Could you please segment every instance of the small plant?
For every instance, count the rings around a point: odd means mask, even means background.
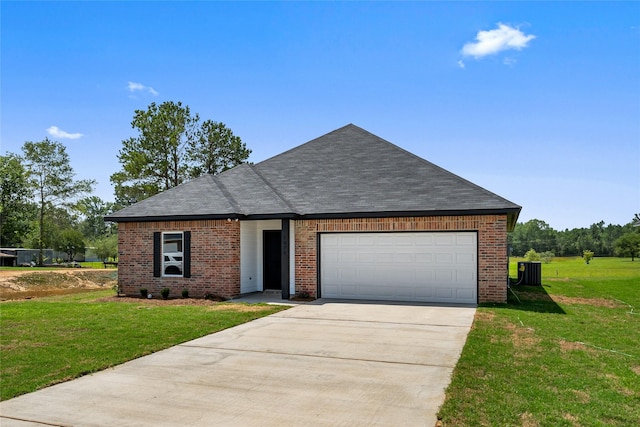
[[[584,250],[583,253],[583,259],[584,259],[586,264],[589,264],[591,260],[592,260],[594,256],[594,252],[590,250]]]
[[[167,299],[168,299],[170,293],[170,289],[166,287],[162,289],[160,293],[161,293],[162,298],[166,300]]]
[[[142,298],[147,298],[148,294],[148,290],[145,288],[140,288],[140,293]]]
[[[184,288],[182,291],[181,296],[182,294],[182,298],[189,298],[189,293],[188,289]]]
[[[309,292],[303,291],[295,294],[292,299],[294,300],[301,301],[310,301],[314,299]]]
[[[540,256],[533,248],[531,249],[525,253],[524,258],[528,261],[540,261]]]

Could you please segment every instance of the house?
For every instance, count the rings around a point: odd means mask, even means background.
[[[186,287],[192,296],[216,295],[228,298],[252,292],[277,289],[285,299],[297,294],[328,298],[458,303],[505,302],[507,295],[507,233],[515,226],[521,207],[390,143],[354,125],[350,124],[257,164],[243,164],[215,176],[203,176],[132,205],[105,218],[119,223],[119,283],[122,293],[137,295],[141,287],[155,293],[168,286],[176,296]]]

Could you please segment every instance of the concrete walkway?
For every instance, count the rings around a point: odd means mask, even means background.
[[[407,305],[392,303],[361,303],[319,300],[137,359],[111,369],[54,386],[0,403],[0,423],[3,427],[52,426],[398,426],[435,426],[436,413],[444,398],[444,392],[468,334],[475,312],[474,308]]]

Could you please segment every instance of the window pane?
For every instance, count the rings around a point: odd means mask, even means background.
[[[164,262],[163,269],[164,275],[169,275],[182,276],[183,272],[183,265],[182,261],[183,257],[183,237],[182,233],[163,233],[163,254]]]

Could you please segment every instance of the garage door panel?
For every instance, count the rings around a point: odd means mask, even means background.
[[[475,236],[466,234],[457,234],[455,237],[456,244],[458,247],[463,246],[469,246],[474,248],[475,250],[476,243]]]
[[[442,233],[435,236],[435,245],[438,246],[450,246],[454,244],[454,242],[455,236],[452,235],[448,233]]]
[[[452,265],[454,262],[454,258],[455,254],[447,252],[443,253],[442,252],[438,252],[437,254],[436,252],[436,264],[441,265]]]
[[[322,234],[320,275],[322,296],[328,298],[369,299],[408,301],[477,303],[477,236],[475,232],[432,233],[428,232],[407,232],[403,233],[366,233]]]

